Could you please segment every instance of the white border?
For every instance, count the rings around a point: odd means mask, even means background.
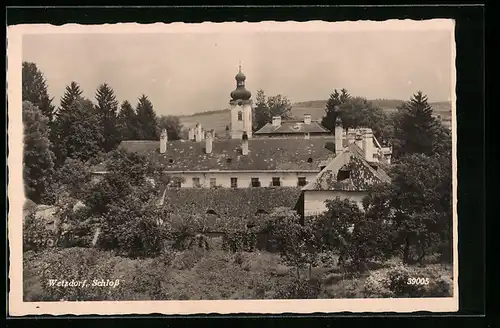
[[[50,314],[55,315],[73,314],[82,315],[100,314],[104,315],[161,313],[162,314],[254,313],[267,314],[290,313],[328,313],[345,311],[354,312],[409,312],[418,311],[449,312],[458,311],[458,235],[456,207],[457,203],[456,120],[456,101],[455,88],[456,82],[455,57],[454,21],[449,19],[437,19],[424,21],[403,20],[344,22],[331,23],[319,21],[301,22],[219,23],[208,22],[197,24],[176,23],[168,24],[159,23],[146,25],[132,23],[120,24],[88,25],[68,24],[61,26],[53,26],[45,24],[9,26],[7,32],[8,40],[7,65],[8,99],[8,138],[9,152],[8,156],[9,182],[8,188],[9,202],[8,233],[10,252],[10,272],[9,314],[13,316]],[[181,301],[127,301],[105,302],[22,302],[22,211],[24,200],[22,174],[22,147],[23,133],[21,101],[22,34],[127,33],[229,33],[282,32],[323,32],[330,31],[341,32],[368,31],[373,29],[394,31],[437,30],[449,31],[452,42],[451,62],[452,68],[452,89],[453,197],[454,288],[453,297],[447,298],[379,299],[283,300],[239,300]]]

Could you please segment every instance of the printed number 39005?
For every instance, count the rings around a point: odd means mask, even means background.
[[[407,282],[408,285],[428,285],[429,283],[429,278],[409,278]]]

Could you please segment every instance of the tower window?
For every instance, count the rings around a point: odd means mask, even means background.
[[[238,113],[238,121],[242,121],[243,117],[242,119],[242,113],[240,110]]]

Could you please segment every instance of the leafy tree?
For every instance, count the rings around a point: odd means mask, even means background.
[[[337,198],[327,201],[327,211],[316,219],[313,224],[318,239],[323,251],[339,253],[339,263],[342,265],[344,261],[350,258],[358,268],[358,270],[362,270],[365,263],[369,260],[374,260],[385,259],[391,255],[390,232],[387,225],[380,216],[369,216],[360,209],[356,203],[348,199],[343,199]]]
[[[38,108],[29,102],[24,101],[22,105],[23,114],[24,134],[23,169],[23,173],[26,196],[35,202],[39,202],[47,187],[48,179],[52,173],[54,165],[54,155],[50,148],[52,147],[49,139],[50,129],[48,125],[48,120]]]
[[[99,86],[96,92],[95,98],[97,103],[95,109],[102,128],[103,136],[103,143],[102,147],[105,152],[112,150],[116,146],[119,141],[119,135],[117,117],[118,103],[114,94],[114,91],[108,84],[104,83]]]
[[[138,139],[138,125],[137,116],[135,111],[132,106],[128,101],[124,101],[121,105],[121,108],[117,118],[120,132],[120,140],[131,140]]]
[[[287,119],[291,117],[291,113],[292,105],[289,99],[285,96],[279,94],[277,95],[268,97],[267,102],[267,106],[269,109],[270,114],[271,118],[274,116],[280,116],[285,119]]]
[[[312,266],[317,265],[318,255],[318,244],[311,226],[305,226],[300,224],[298,216],[294,212],[287,215],[278,215],[274,220],[270,222],[270,226],[265,229],[270,232],[271,239],[275,242],[282,258],[287,264],[296,267],[297,279],[300,279],[300,270],[308,266],[310,279]]]
[[[392,183],[383,185],[372,191],[367,209],[368,213],[374,217],[381,217],[391,224],[391,228],[394,234],[395,246],[402,250],[404,263],[410,263],[415,260],[422,261],[431,250],[440,251],[444,257],[449,256],[451,241],[451,221],[452,217],[451,186],[451,153],[437,154],[430,156],[416,153],[404,157],[391,169]],[[417,252],[416,260],[411,254]],[[442,246],[446,248],[440,250]]]
[[[335,124],[337,116],[339,115],[338,110],[339,112],[338,106],[348,101],[350,97],[346,89],[342,89],[340,94],[335,88],[334,90],[330,95],[329,99],[327,101],[325,109],[325,115],[322,119],[322,125],[331,131],[334,131]]]
[[[22,66],[22,100],[30,102],[34,106],[38,107],[42,114],[47,118],[49,123],[53,121],[55,113],[55,106],[52,105],[53,98],[50,98],[47,88],[47,83],[43,73],[38,69],[35,63],[23,61]]]
[[[136,109],[138,126],[138,136],[140,140],[155,140],[159,139],[158,120],[155,112],[153,108],[153,105],[146,95],[142,95],[139,99]]]
[[[101,151],[101,146],[103,142],[102,129],[100,126],[98,117],[94,114],[94,106],[90,100],[80,98],[73,101],[68,109],[60,112],[59,111],[56,123],[56,127],[59,135],[57,148],[59,153],[58,161],[62,164],[68,157],[85,161],[93,157]]]
[[[266,124],[271,121],[270,111],[267,105],[265,93],[262,89],[258,89],[256,96],[256,102],[255,106],[253,110],[253,131],[256,131],[263,127]]]
[[[92,177],[92,172],[90,163],[84,162],[77,159],[67,158],[64,164],[54,172],[50,180],[50,185],[47,193],[45,196],[46,201],[43,203],[54,204],[60,204],[69,199],[77,200],[83,197],[85,189],[90,185]]]
[[[181,139],[182,131],[182,125],[180,121],[179,117],[170,115],[166,116],[161,116],[159,119],[159,128],[160,130],[165,129],[167,130],[168,140],[177,140]]]
[[[395,116],[395,128],[394,157],[401,157],[408,154],[419,153],[430,155],[432,154],[436,143],[436,134],[439,124],[433,116],[433,108],[428,104],[427,97],[419,90],[410,100],[398,108],[398,115]]]

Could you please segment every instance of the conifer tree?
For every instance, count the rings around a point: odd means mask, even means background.
[[[157,116],[154,110],[153,105],[146,95],[143,94],[139,99],[136,109],[138,126],[138,139],[143,140],[155,140],[159,139],[158,122]]]
[[[428,104],[427,97],[419,90],[409,101],[405,103],[399,108],[394,131],[396,141],[394,147],[395,157],[399,157],[410,154],[419,153],[431,155],[435,146],[438,123],[433,116],[433,108]]]
[[[81,98],[82,96],[82,92],[79,85],[75,82],[73,81],[67,86],[66,86],[64,95],[62,97],[60,103],[60,107],[59,111],[63,111],[68,109],[72,103],[74,101]]]
[[[72,102],[69,108],[58,115],[58,129],[60,133],[58,149],[60,153],[58,160],[60,166],[68,157],[85,161],[93,157],[97,154],[102,151],[101,146],[103,142],[102,128],[99,123],[99,118],[94,114],[94,105],[89,99],[79,98]]]
[[[117,118],[118,122],[120,138],[122,140],[131,140],[138,139],[137,115],[131,104],[127,101],[123,101],[120,108],[120,111]]]
[[[340,115],[340,111],[339,106],[348,102],[351,100],[351,96],[344,87],[340,92],[336,89],[330,94],[329,98],[326,103],[325,110],[325,115],[322,119],[322,125],[331,131],[334,131],[335,124],[337,116]]]
[[[271,120],[269,109],[267,105],[265,93],[262,89],[258,89],[256,96],[256,102],[255,106],[253,110],[253,130],[256,131],[261,128]]]
[[[35,63],[25,61],[22,64],[22,101],[29,101],[32,105],[37,107],[48,120],[49,124],[54,120],[55,110],[55,106],[52,105],[53,98],[49,97],[47,83],[43,73],[38,69]]]
[[[51,139],[54,153],[56,157],[56,167],[58,167],[64,163],[66,159],[66,153],[64,140],[68,137],[69,131],[69,124],[68,117],[71,117],[70,113],[73,103],[82,99],[82,91],[76,82],[72,81],[65,89],[65,92],[61,98],[59,107],[51,131]],[[90,111],[87,115],[94,115]]]
[[[117,125],[117,117],[118,103],[114,94],[114,91],[108,84],[104,83],[99,86],[96,92],[95,99],[96,97],[96,103],[95,110],[101,126],[103,134],[103,143],[102,147],[105,152],[108,152],[114,148],[119,141],[119,133]]]

